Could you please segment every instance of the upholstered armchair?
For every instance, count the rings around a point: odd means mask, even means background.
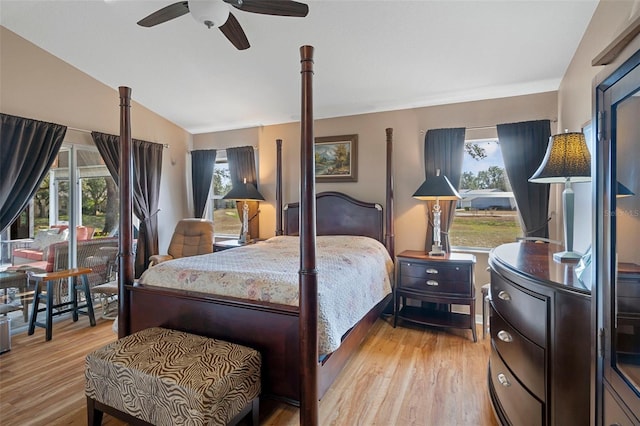
[[[168,260],[209,253],[213,253],[214,229],[213,222],[205,219],[189,218],[180,220],[177,224],[168,249],[168,254],[164,255],[154,255],[149,258],[152,266]]]

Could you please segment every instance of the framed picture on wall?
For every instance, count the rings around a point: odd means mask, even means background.
[[[342,136],[315,137],[315,172],[316,182],[357,182],[357,151],[358,135],[340,135]]]

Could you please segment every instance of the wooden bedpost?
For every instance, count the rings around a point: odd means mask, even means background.
[[[275,193],[276,201],[276,226],[275,235],[279,236],[283,235],[283,212],[282,189],[282,140],[277,138],[276,143],[276,189]]]
[[[305,426],[316,426],[318,422],[318,380],[317,321],[318,307],[316,257],[316,234],[314,134],[312,85],[313,69],[313,46],[303,46],[300,48],[302,85],[301,98],[301,169],[300,202],[300,254],[299,289],[299,325],[301,361],[300,368],[300,388],[301,392],[300,403],[300,425]]]
[[[394,258],[395,248],[394,223],[394,194],[393,165],[393,128],[387,128],[386,131],[386,213],[385,217],[386,221],[385,232],[385,244],[392,259]]]
[[[120,86],[119,90],[120,98],[120,135],[119,168],[120,211],[119,226],[119,262],[118,285],[119,296],[118,301],[118,337],[122,338],[130,334],[130,301],[126,286],[134,283],[134,265],[132,245],[132,199],[133,167],[130,116],[130,110],[131,88]]]

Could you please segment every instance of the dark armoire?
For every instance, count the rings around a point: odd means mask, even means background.
[[[592,248],[593,265],[591,270],[594,275],[593,300],[594,317],[593,332],[595,342],[592,360],[594,382],[592,412],[593,425],[640,425],[640,49],[617,62],[618,66],[595,81],[595,116],[597,141],[595,149],[594,178],[595,227]],[[637,36],[631,50],[637,49]]]

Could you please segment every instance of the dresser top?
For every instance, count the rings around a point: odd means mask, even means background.
[[[505,269],[513,273],[525,276],[540,283],[562,290],[587,294],[592,294],[578,279],[575,272],[578,263],[564,263],[556,262],[553,258],[553,254],[564,250],[563,246],[554,244],[530,242],[516,242],[501,245],[493,249],[490,254],[489,261],[494,268]]]

